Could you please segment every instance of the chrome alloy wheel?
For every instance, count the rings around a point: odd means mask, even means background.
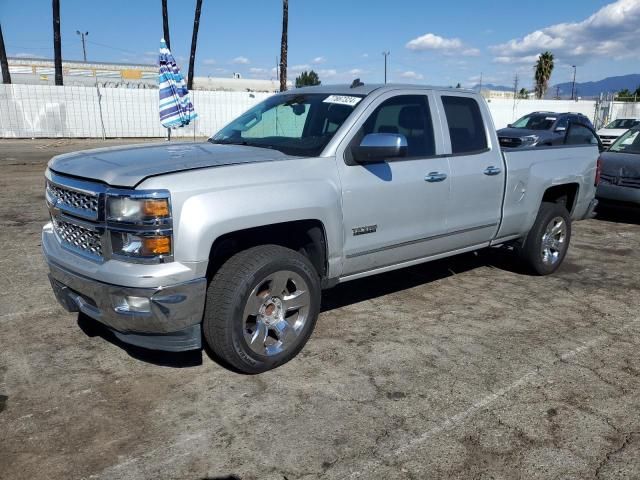
[[[278,271],[268,276],[255,286],[248,297],[243,314],[243,325],[244,337],[251,350],[260,355],[271,356],[284,352],[291,346],[302,331],[308,317],[311,298],[308,286],[301,276],[291,271]]]
[[[541,247],[541,255],[543,263],[548,265],[552,265],[558,262],[566,245],[567,228],[566,221],[561,217],[559,216],[552,219],[548,224],[542,238]]]

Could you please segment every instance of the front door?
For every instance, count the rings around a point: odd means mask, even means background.
[[[447,232],[446,209],[450,193],[449,158],[436,156],[442,148],[441,132],[437,129],[440,123],[432,121],[437,112],[431,94],[408,91],[385,93],[370,105],[359,123],[354,126],[351,137],[346,139],[347,145],[337,152],[342,184],[344,235],[344,253],[343,276],[352,275],[417,259],[446,250],[446,239],[441,238]],[[358,164],[351,161],[350,148],[358,143],[368,133],[399,133],[407,138],[408,156],[373,164]]]

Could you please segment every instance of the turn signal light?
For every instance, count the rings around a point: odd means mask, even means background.
[[[171,236],[151,236],[149,237],[141,237],[142,241],[141,250],[141,254],[146,256],[151,255],[162,255],[171,253]]]
[[[142,206],[142,212],[144,217],[168,217],[170,214],[169,207],[167,199],[148,199],[143,201]]]

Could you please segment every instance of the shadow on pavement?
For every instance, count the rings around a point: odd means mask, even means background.
[[[640,206],[629,205],[625,204],[603,204],[605,205],[598,205],[596,219],[598,220],[619,223],[631,224],[636,225],[640,225]]]

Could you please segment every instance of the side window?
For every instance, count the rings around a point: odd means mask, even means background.
[[[365,122],[353,141],[360,142],[365,135],[373,133],[395,133],[404,135],[407,139],[408,149],[408,157],[425,157],[435,155],[435,144],[432,121],[427,97],[422,95],[403,95],[388,99],[378,106]]]
[[[566,130],[567,126],[568,128],[569,120],[567,116],[562,116],[558,121],[555,126],[555,130],[557,130],[559,128],[563,128]]]
[[[480,151],[486,149],[488,145],[485,130],[485,126],[478,103],[475,99],[467,97],[449,96],[442,96],[442,100],[448,125],[453,154],[460,154]]]
[[[570,123],[565,139],[564,143],[567,145],[598,145],[599,143],[596,134],[592,130],[585,126],[578,123]]]

